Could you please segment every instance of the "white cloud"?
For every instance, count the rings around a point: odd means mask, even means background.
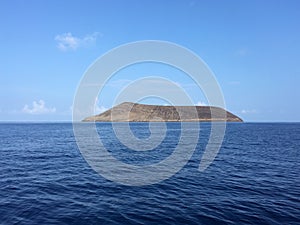
[[[73,33],[67,32],[69,33],[59,34],[61,35],[56,35],[55,39],[57,42],[57,46],[60,50],[64,51],[71,50],[75,50],[79,48],[80,47],[84,47],[89,46],[95,43],[97,38],[99,35],[100,34],[96,32],[92,34],[88,34],[82,38],[76,37],[71,34]]]
[[[242,112],[240,113],[245,114],[253,114],[257,113],[257,110],[253,109],[250,110],[244,109],[240,111]]]
[[[109,109],[103,106],[100,106],[96,105],[95,108],[95,114],[99,114],[108,110]]]
[[[196,105],[197,106],[206,106],[208,105],[204,102],[200,101],[198,101]]]
[[[33,107],[29,107],[27,104],[23,107],[22,112],[30,114],[43,114],[54,113],[56,112],[56,108],[54,107],[46,107],[46,105],[44,101],[42,100],[38,100],[40,101],[33,101],[32,106]]]
[[[98,97],[96,97],[95,102],[94,108],[94,112],[95,114],[99,114],[106,111],[107,110],[109,109],[105,107],[100,105],[99,102]]]

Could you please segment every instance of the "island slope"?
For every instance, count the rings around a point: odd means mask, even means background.
[[[98,115],[88,117],[83,120],[85,122],[93,122],[91,121],[100,122],[148,122],[152,121],[163,122],[210,122],[215,121],[238,122],[243,122],[243,120],[237,116],[223,109],[218,107],[202,106],[172,106],[150,105],[127,102],[124,102]],[[178,111],[184,113],[184,119],[180,119]],[[193,110],[196,109],[198,116],[196,118]]]

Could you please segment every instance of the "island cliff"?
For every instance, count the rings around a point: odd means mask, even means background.
[[[243,120],[237,116],[223,109],[218,107],[202,106],[172,106],[150,105],[127,102],[124,102],[98,115],[88,117],[83,120],[85,122],[90,122],[94,121],[99,122],[147,122],[151,121],[164,122],[210,122],[215,121],[238,122],[243,122]],[[181,119],[178,110],[184,115],[184,119]],[[196,117],[194,112],[196,108]]]

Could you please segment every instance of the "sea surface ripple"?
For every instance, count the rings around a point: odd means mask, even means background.
[[[201,131],[198,145],[192,157],[185,167],[172,177],[160,183],[141,187],[124,186],[105,179],[91,169],[78,150],[74,136],[71,123],[0,123],[0,224],[6,225],[19,224],[208,224],[269,224],[276,225],[289,224],[300,225],[300,123],[228,123],[225,138],[219,153],[210,167],[203,172],[198,172],[198,166],[209,136],[210,123],[200,123]],[[172,153],[180,135],[180,123],[167,123],[168,133],[162,144],[155,150],[148,152],[135,152],[123,146],[115,137],[110,123],[98,123],[97,126],[106,147],[110,149],[112,155],[125,162],[139,165],[155,163]],[[135,135],[142,137],[149,135],[148,123],[131,123],[131,129]]]

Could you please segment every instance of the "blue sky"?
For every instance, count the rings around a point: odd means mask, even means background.
[[[300,121],[300,91],[298,86],[300,82],[300,31],[299,27],[300,15],[300,2],[296,0],[248,1],[233,0],[221,1],[185,1],[181,0],[151,1],[107,1],[54,1],[13,0],[0,2],[0,47],[1,51],[0,58],[1,63],[0,72],[0,121],[45,121],[60,121],[71,120],[71,108],[75,92],[82,76],[91,63],[107,51],[125,43],[143,40],[161,40],[173,42],[188,48],[200,56],[213,71],[223,91],[227,109],[235,113],[247,121]],[[144,75],[158,74],[160,69],[169,78],[184,86],[190,86],[190,81],[177,71],[157,65],[146,65],[130,68],[114,78],[99,97],[99,111],[110,107],[115,94],[130,81]],[[188,89],[195,103],[207,102],[199,90]]]

